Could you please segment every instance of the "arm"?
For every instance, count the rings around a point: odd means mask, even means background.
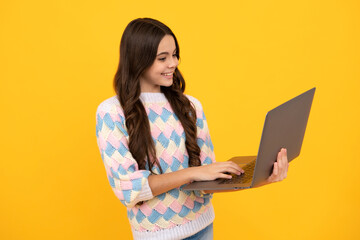
[[[185,184],[189,183],[193,181],[212,180],[219,178],[229,178],[230,175],[223,173],[226,172],[231,172],[235,174],[240,174],[239,169],[238,165],[232,162],[217,162],[212,164],[195,167],[191,167],[173,172],[159,175],[150,175],[148,179],[149,179],[149,184],[154,196],[158,195]],[[205,194],[203,193],[197,193],[200,194]],[[207,195],[209,196],[211,192]],[[205,195],[201,197],[206,197]]]
[[[193,179],[192,175],[191,168],[187,168],[185,169],[179,170],[174,172],[166,173],[158,175],[150,175],[148,179],[149,181],[149,185],[151,189],[154,196],[156,196],[175,188],[177,188],[184,184],[190,183]]]
[[[105,168],[109,182],[113,191],[120,201],[127,207],[133,207],[136,203],[153,198],[153,195],[149,186],[148,179],[150,171],[138,169],[138,164],[131,154],[128,147],[128,134],[124,125],[124,116],[120,108],[113,103],[106,103],[100,105],[97,110],[96,117],[96,132],[97,142]]]

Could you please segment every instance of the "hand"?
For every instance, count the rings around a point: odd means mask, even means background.
[[[278,154],[277,158],[277,162],[274,163],[273,171],[271,175],[267,180],[270,183],[280,181],[286,178],[287,176],[288,169],[289,165],[287,157],[287,152],[285,148],[282,148]]]
[[[230,179],[233,177],[229,174],[225,174],[225,172],[231,173],[239,175],[245,171],[241,168],[235,163],[231,161],[228,161],[224,162],[217,162],[207,165],[189,168],[194,170],[192,176],[192,180],[195,181],[207,181],[214,180],[218,178],[225,178]]]

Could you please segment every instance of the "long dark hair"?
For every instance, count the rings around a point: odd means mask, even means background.
[[[132,155],[138,163],[139,169],[146,169],[146,158],[149,169],[153,174],[152,167],[157,164],[162,174],[163,172],[156,155],[155,145],[151,135],[149,120],[144,107],[140,99],[141,90],[139,77],[154,63],[156,57],[159,44],[162,39],[165,35],[170,35],[174,38],[177,51],[176,55],[179,60],[180,49],[176,37],[169,27],[154,19],[148,18],[139,18],[130,22],[125,29],[121,39],[120,48],[120,59],[117,71],[114,78],[114,87],[119,101],[124,111],[126,127],[129,135],[129,149]],[[179,119],[184,129],[186,140],[185,144],[189,157],[189,166],[200,166],[200,149],[197,143],[196,113],[194,107],[189,100],[183,93],[185,89],[185,81],[178,68],[176,68],[173,77],[173,84],[169,87],[161,86],[161,92],[164,93],[176,115]]]

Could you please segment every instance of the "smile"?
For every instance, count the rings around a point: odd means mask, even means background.
[[[174,73],[170,72],[172,73],[162,73],[162,75],[169,76],[170,76]]]

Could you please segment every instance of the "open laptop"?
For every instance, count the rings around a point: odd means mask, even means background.
[[[301,148],[305,132],[312,103],[316,87],[313,88],[269,111],[266,116],[261,139],[257,156],[244,156],[231,158],[230,160],[240,165],[245,172],[240,175],[232,174],[232,179],[219,179],[212,181],[199,181],[193,182],[183,187],[184,190],[216,190],[241,189],[255,187],[262,185],[271,174],[273,169],[273,165],[276,161],[278,152],[283,148],[287,148],[287,155],[289,163],[300,154]]]

